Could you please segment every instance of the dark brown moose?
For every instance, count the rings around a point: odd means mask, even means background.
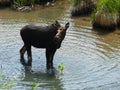
[[[52,24],[44,27],[41,26],[27,25],[23,27],[20,31],[20,34],[24,43],[24,44],[20,51],[20,56],[22,64],[26,64],[27,66],[31,66],[32,64],[32,57],[31,46],[33,46],[37,48],[45,48],[46,50],[46,63],[47,69],[52,69],[53,67],[53,58],[56,51],[58,49],[61,47],[61,44],[63,40],[64,39],[66,34],[66,30],[67,30],[69,26],[69,22],[67,23],[66,24],[63,28],[58,21],[56,21]],[[28,61],[29,62],[25,63],[24,56],[24,54],[27,50]]]

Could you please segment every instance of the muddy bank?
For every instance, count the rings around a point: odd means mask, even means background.
[[[77,17],[75,16],[81,16],[91,14],[91,13],[94,9],[96,5],[96,2],[98,1],[94,0],[80,0],[82,1],[76,0],[77,1],[74,0],[73,2],[73,6],[71,12],[71,16]]]

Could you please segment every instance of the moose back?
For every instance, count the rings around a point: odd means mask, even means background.
[[[23,47],[20,50],[20,58],[22,59],[20,59],[23,65],[26,65],[31,66],[32,64],[32,57],[31,46],[33,46],[37,48],[45,48],[46,50],[46,65],[47,69],[49,69],[53,68],[53,58],[55,53],[58,48],[60,48],[62,42],[65,37],[66,33],[66,29],[67,30],[69,26],[69,21],[68,24],[67,22],[65,26],[61,26],[59,22],[57,21],[56,20],[53,24],[43,27],[42,26],[28,25],[24,26],[20,31],[20,34],[22,39],[24,43]],[[27,50],[28,62],[26,63],[25,64],[24,55]]]

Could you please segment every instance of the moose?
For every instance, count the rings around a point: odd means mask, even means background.
[[[22,64],[24,64],[28,66],[32,66],[32,57],[31,46],[38,48],[45,48],[46,50],[46,67],[47,69],[51,69],[55,68],[53,66],[53,58],[56,51],[58,49],[61,47],[61,44],[64,38],[65,38],[66,32],[69,27],[69,21],[68,24],[67,22],[65,26],[61,26],[59,22],[56,20],[54,23],[46,26],[42,26],[28,25],[24,26],[20,31],[20,34],[24,44],[22,48],[20,50],[20,56]],[[27,50],[27,56],[28,60],[26,64],[25,62],[24,57],[24,55]]]

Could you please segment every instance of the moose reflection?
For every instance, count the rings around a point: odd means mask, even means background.
[[[67,30],[69,26],[69,22],[67,23],[66,24],[64,27],[60,25],[61,24],[57,21],[56,20],[53,24],[43,27],[42,26],[28,25],[24,26],[20,31],[20,34],[24,43],[23,47],[21,48],[20,53],[21,62],[24,62],[25,64],[24,55],[24,54],[27,50],[28,62],[27,61],[26,65],[31,66],[32,64],[32,57],[31,46],[33,46],[37,48],[45,48],[46,50],[46,63],[47,69],[52,69],[53,67],[53,58],[56,51],[58,49],[61,47],[61,44],[63,40],[64,39],[66,34],[66,30]]]

